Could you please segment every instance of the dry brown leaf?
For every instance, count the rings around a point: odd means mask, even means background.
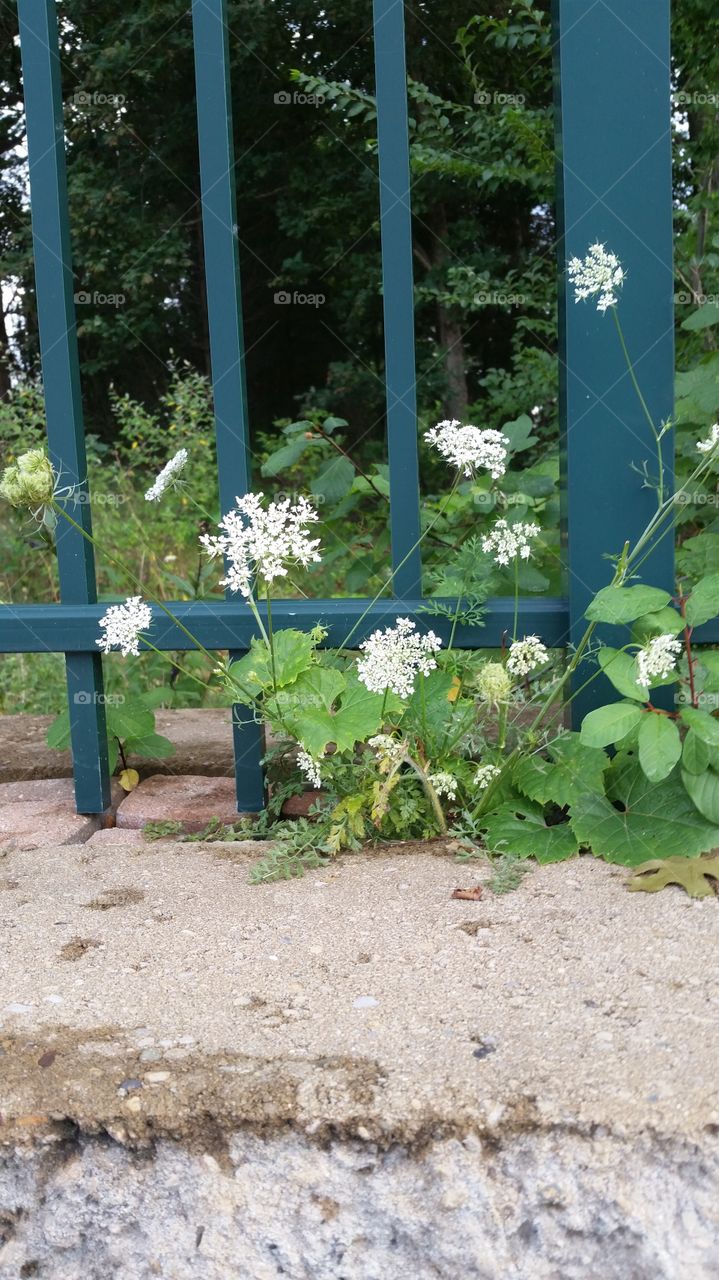
[[[482,885],[476,885],[471,888],[465,889],[461,888],[457,888],[452,892],[451,897],[453,899],[468,901],[476,901],[482,898]]]

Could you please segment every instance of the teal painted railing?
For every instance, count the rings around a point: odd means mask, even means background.
[[[631,267],[632,287],[623,298],[623,320],[630,349],[657,420],[671,417],[673,356],[669,32],[669,0],[554,0],[561,401],[567,596],[520,601],[520,626],[555,648],[577,637],[588,598],[606,579],[605,553],[645,527],[653,498],[629,464],[650,454],[652,444],[609,324],[601,326],[592,308],[573,306],[562,270],[569,255],[583,256],[590,241],[603,240]],[[394,596],[375,603],[355,633],[356,644],[380,623],[422,607],[421,554],[413,549],[420,527],[414,339],[410,182],[403,0],[373,0],[377,101],[391,531]],[[86,466],[70,250],[56,0],[18,0],[28,148],[40,340],[50,454],[62,485],[86,489]],[[221,505],[225,511],[251,483],[235,185],[242,178],[233,151],[226,0],[192,0],[206,283]],[[92,548],[79,532],[61,523],[57,538],[61,604],[0,607],[0,652],[63,652],[66,660],[77,807],[80,812],[101,812],[109,798],[102,669],[96,645],[99,618]],[[242,599],[181,603],[170,606],[207,648],[241,653],[249,644],[254,624]],[[285,601],[273,607],[276,625],[312,626],[321,616],[329,628],[326,644],[337,644],[367,608],[364,600]],[[259,727],[238,724],[234,731],[238,809],[254,811],[263,806]],[[493,600],[484,629],[459,628],[455,641],[460,647],[498,645],[511,622],[512,600]],[[187,636],[159,613],[152,626],[151,642],[164,651],[187,648]],[[673,585],[672,550],[667,539],[649,567],[654,582]],[[73,502],[73,515],[90,531],[90,504]],[[718,639],[712,623],[698,639]]]

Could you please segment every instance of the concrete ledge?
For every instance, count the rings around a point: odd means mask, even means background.
[[[1,1280],[36,1274],[58,1280],[253,1277],[289,1276],[298,1280],[558,1279],[707,1280],[719,1269],[716,900],[692,903],[677,890],[653,896],[625,893],[622,872],[588,859],[533,871],[513,894],[471,902],[451,900],[452,889],[482,879],[482,869],[418,851],[368,858],[357,855],[298,882],[250,888],[244,867],[210,845],[145,844],[139,840],[12,852],[4,860],[0,913],[7,931],[0,981]]]

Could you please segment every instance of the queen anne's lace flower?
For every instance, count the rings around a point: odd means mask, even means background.
[[[438,796],[447,798],[448,800],[453,801],[457,799],[457,781],[451,773],[441,771],[436,773],[428,775],[429,782]]]
[[[490,783],[500,775],[501,769],[497,766],[493,764],[486,764],[478,768],[474,777],[474,783],[479,789],[484,789],[490,785]]]
[[[459,420],[444,420],[425,433],[425,439],[438,450],[442,456],[456,467],[468,478],[481,468],[488,470],[494,479],[499,479],[505,473],[509,439],[496,429],[481,429],[471,425],[463,426]]]
[[[598,295],[597,310],[602,313],[618,303],[617,292],[624,282],[625,274],[620,262],[616,255],[606,250],[602,243],[591,244],[585,259],[573,258],[569,261],[567,270],[569,279],[575,290],[575,302],[579,302]]]
[[[313,757],[310,753],[301,747],[297,753],[297,765],[300,771],[303,775],[312,785],[315,789],[319,789],[322,783],[321,762]]]
[[[482,547],[484,552],[494,552],[494,560],[501,566],[508,566],[516,556],[527,560],[531,554],[530,540],[540,534],[540,527],[534,523],[517,522],[510,525],[505,518],[499,518],[489,534],[482,537]]]
[[[287,575],[289,567],[296,565],[306,566],[321,559],[317,549],[321,540],[308,537],[308,526],[318,520],[318,514],[307,499],[302,496],[295,505],[288,499],[269,502],[265,509],[262,505],[262,493],[236,498],[236,506],[220,522],[221,535],[203,535],[200,540],[210,556],[226,556],[229,565],[227,575],[220,583],[245,596],[251,595],[252,577],[256,574],[268,584]]]
[[[119,648],[124,656],[132,655],[139,656],[139,643],[140,633],[150,627],[152,619],[152,611],[149,605],[142,601],[139,595],[127,599],[124,604],[110,606],[100,621],[100,628],[104,633],[96,642],[103,652],[108,653],[114,648]]]
[[[696,448],[703,453],[708,453],[713,451],[719,443],[719,423],[715,423],[711,428],[709,437],[705,440],[698,442]]]
[[[477,686],[481,697],[491,705],[496,705],[507,700],[511,691],[512,685],[511,679],[502,663],[491,662],[485,664],[480,671],[477,678]]]
[[[417,634],[415,623],[407,618],[398,618],[395,627],[376,631],[359,646],[365,656],[357,662],[358,677],[369,691],[379,693],[389,689],[400,697],[409,698],[413,692],[417,673],[427,674],[437,666],[433,656],[441,647],[441,641],[432,630],[423,635]]]
[[[188,458],[188,451],[182,447],[165,465],[158,475],[150,488],[145,492],[145,501],[156,501],[160,499],[167,489],[175,484],[180,473],[186,465]]]
[[[515,641],[510,645],[507,661],[507,668],[514,676],[524,676],[547,663],[549,656],[547,649],[536,635],[530,635],[521,640]]]
[[[664,634],[653,638],[637,653],[637,685],[646,686],[651,680],[668,676],[675,668],[678,657],[682,650],[682,643],[670,634]]]
[[[368,744],[375,752],[381,765],[392,767],[399,763],[406,751],[406,743],[387,734],[379,734],[368,739]]]

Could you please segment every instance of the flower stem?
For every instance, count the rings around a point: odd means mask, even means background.
[[[616,305],[612,310],[617,331],[631,380],[639,400],[641,407],[652,432],[656,444],[658,466],[659,470],[657,490],[658,508],[662,507],[664,503],[664,468],[661,441],[661,433],[657,430],[653,418],[639,384],[629,353]]]

